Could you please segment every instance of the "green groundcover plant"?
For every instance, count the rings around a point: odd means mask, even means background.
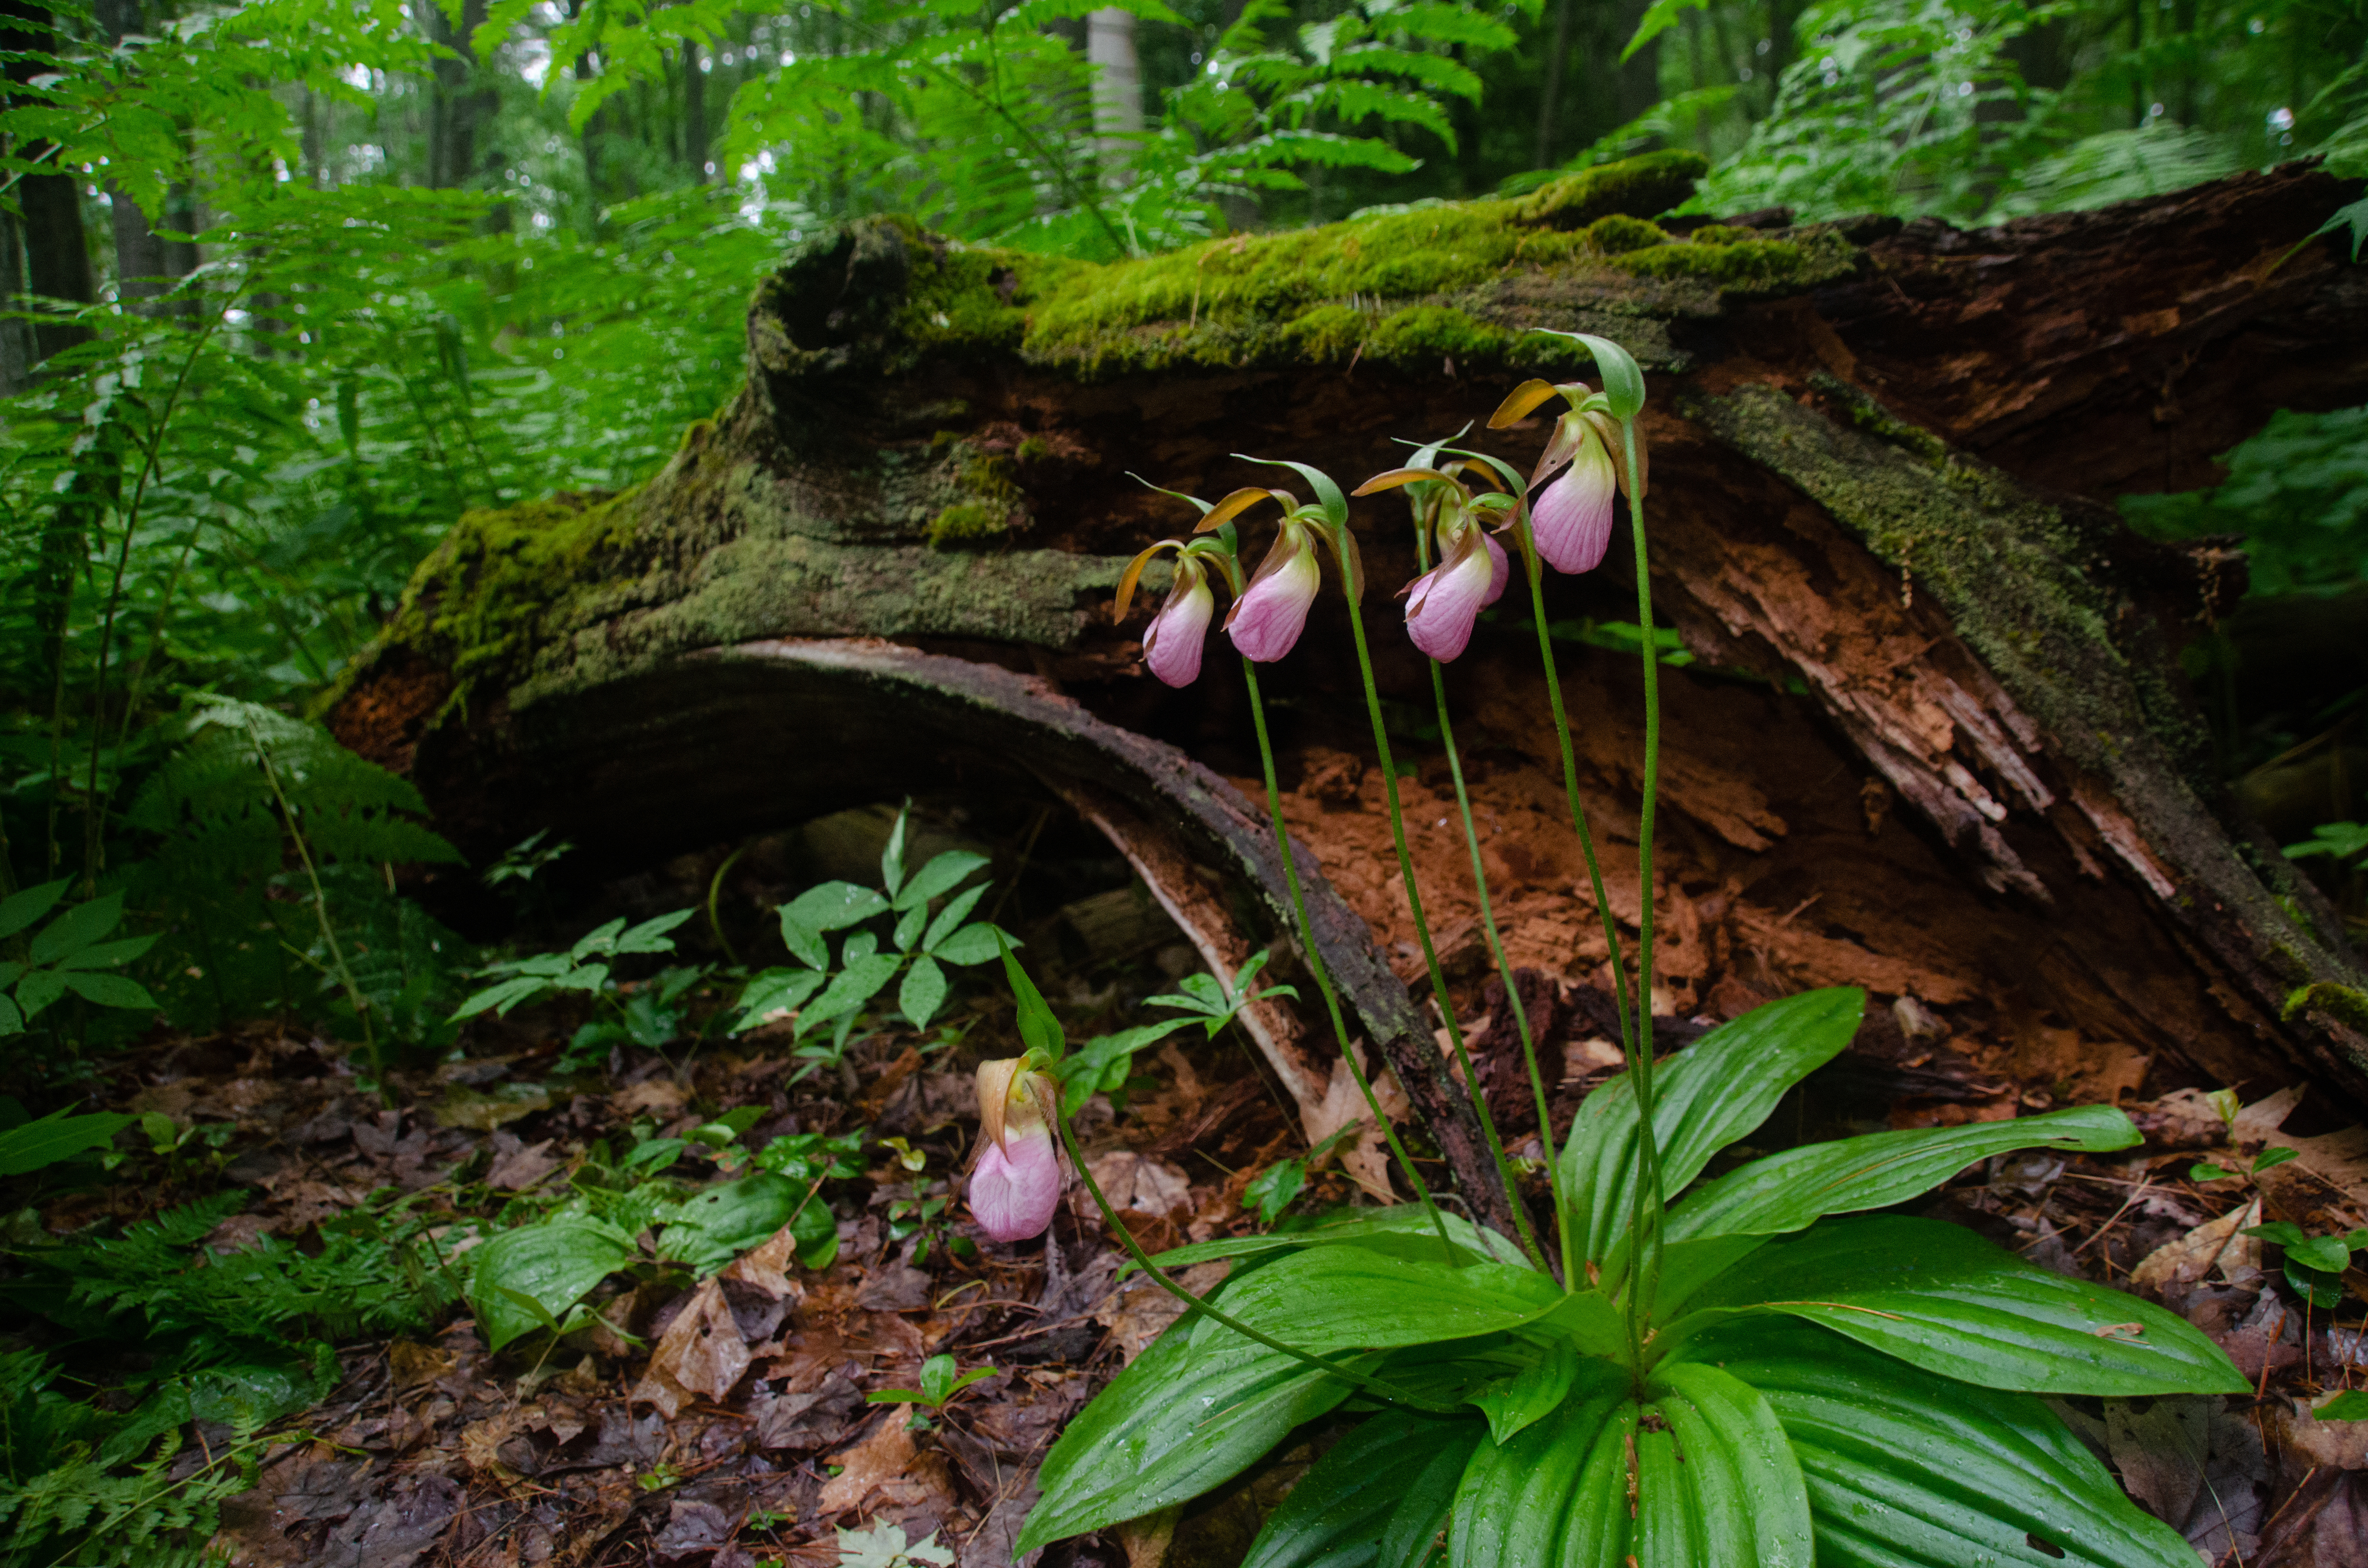
[[[1568,405],[1528,482],[1496,460],[1433,445],[1359,491],[1406,490],[1425,571],[1407,594],[1408,633],[1432,662],[1440,724],[1472,849],[1484,928],[1500,971],[1505,965],[1438,672],[1522,562],[1575,820],[1606,925],[1629,1070],[1588,1097],[1557,1150],[1531,1040],[1521,1040],[1551,1162],[1552,1235],[1513,1203],[1517,1237],[1441,1210],[1390,1133],[1413,1203],[1345,1213],[1308,1230],[1215,1241],[1147,1259],[1103,1199],[1067,1126],[1055,1081],[1067,1049],[1058,1021],[1006,949],[1027,1055],[981,1069],[985,1151],[971,1192],[984,1228],[1004,1239],[1042,1229],[1057,1193],[1051,1131],[1136,1261],[1190,1310],[1075,1420],[1047,1457],[1018,1551],[1133,1519],[1210,1492],[1321,1419],[1355,1419],[1265,1523],[1246,1568],[1768,1568],[1846,1564],[1952,1568],[1974,1562],[2192,1568],[2195,1553],[2169,1527],[2139,1511],[2042,1397],[2244,1392],[2247,1381],[2207,1338],[2180,1317],[2122,1292],[2033,1267],[1961,1227],[1896,1211],[1976,1161],[2027,1147],[2100,1153],[2140,1142],[2127,1117],[2107,1106],[1954,1128],[1886,1131],[1780,1152],[1704,1178],[1725,1149],[1751,1136],[1788,1089],[1846,1048],[1862,1017],[1863,993],[1837,988],[1782,999],[1713,1030],[1657,1067],[1648,1048],[1653,917],[1646,901],[1631,965],[1623,960],[1576,786],[1540,584],[1543,568],[1589,571],[1604,559],[1617,491],[1627,495],[1642,627],[1652,627],[1637,366],[1616,344],[1578,336],[1604,385],[1530,383],[1497,412],[1504,426],[1559,395]],[[1274,773],[1254,670],[1296,642],[1327,551],[1354,605],[1364,590],[1342,493],[1320,472],[1292,463],[1316,497],[1245,491],[1202,509],[1201,531],[1178,541],[1175,586],[1145,641],[1146,664],[1171,685],[1196,678],[1215,577],[1236,596],[1226,627],[1243,658],[1273,804]],[[1658,723],[1656,663],[1645,644],[1641,885],[1649,888]],[[1255,576],[1239,570],[1235,517],[1269,496],[1285,509],[1281,537]],[[1311,931],[1279,815],[1274,824],[1309,966],[1345,1051],[1349,1033]],[[1395,823],[1395,778],[1360,622],[1350,617]],[[1231,1258],[1225,1283],[1197,1299],[1162,1270]],[[1520,1191],[1486,1104],[1477,1108],[1508,1193]],[[1399,826],[1400,867],[1419,927],[1422,906]],[[1451,1051],[1474,1082],[1452,1009],[1445,1010]]]

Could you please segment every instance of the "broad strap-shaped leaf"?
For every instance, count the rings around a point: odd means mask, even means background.
[[[1363,1246],[1334,1244],[1286,1256],[1225,1285],[1215,1301],[1231,1317],[1290,1344],[1321,1355],[1342,1349],[1385,1348],[1473,1337],[1523,1326],[1554,1311],[1565,1298],[1551,1279],[1533,1271],[1486,1262],[1454,1266],[1392,1257]],[[1190,1336],[1204,1346],[1238,1339],[1232,1330],[1203,1314]]]
[[[1656,1460],[1662,1447],[1650,1433],[1639,1438],[1640,1507],[1637,1554],[1640,1568],[1681,1568],[1712,1562],[1736,1568],[1810,1568],[1815,1557],[1809,1506],[1799,1464],[1773,1412],[1751,1386],[1713,1366],[1680,1362],[1660,1368],[1651,1388],[1656,1397],[1649,1411],[1666,1421],[1670,1455],[1666,1466]]]
[[[2134,1506],[2105,1469],[2038,1399],[1930,1376],[1807,1325],[1761,1321],[1725,1329],[1699,1350],[1761,1394],[1783,1428],[1804,1477],[1822,1568],[1960,1568],[1972,1563],[2027,1565],[2031,1568],[2196,1568],[2196,1554],[2171,1528]]]
[[[497,1350],[513,1339],[564,1316],[573,1305],[610,1274],[641,1256],[632,1238],[615,1225],[581,1214],[552,1216],[496,1235],[471,1253],[467,1296],[492,1349]]]
[[[1351,1243],[1403,1257],[1437,1261],[1441,1256],[1437,1230],[1427,1210],[1417,1205],[1403,1204],[1386,1208],[1339,1210],[1307,1229],[1220,1238],[1156,1254],[1153,1261],[1170,1270],[1220,1258],[1248,1257],[1294,1251],[1334,1243]],[[1518,1267],[1529,1267],[1517,1244],[1450,1211],[1441,1211],[1458,1261],[1493,1261]]]
[[[1531,1361],[1484,1385],[1466,1398],[1486,1416],[1490,1439],[1501,1445],[1559,1406],[1569,1392],[1578,1370],[1579,1352],[1566,1339],[1553,1338]]]
[[[1619,1454],[1635,1421],[1629,1378],[1611,1362],[1589,1357],[1581,1363],[1572,1393],[1554,1414],[1502,1445],[1485,1440],[1476,1447],[1459,1487],[1450,1530],[1450,1561],[1454,1568],[1536,1568],[1557,1562],[1557,1545],[1591,1454],[1605,1443]],[[1628,1547],[1625,1529],[1611,1531],[1618,1555],[1597,1559],[1560,1559],[1573,1568],[1617,1568]],[[1618,1524],[1627,1525],[1625,1502],[1618,1506]],[[1625,1465],[1619,1471],[1624,1488]]]
[[[1664,1238],[1672,1243],[1694,1237],[1785,1233],[1804,1228],[1825,1215],[1884,1208],[1924,1193],[1977,1161],[2020,1149],[2038,1147],[2094,1153],[2131,1147],[2142,1137],[2123,1111],[2095,1105],[2009,1120],[1886,1132],[1799,1147],[1753,1162],[1702,1187],[1672,1208]]]
[[[1266,1522],[1243,1562],[1242,1568],[1337,1568],[1354,1562],[1374,1568],[1422,1568],[1432,1540],[1444,1523],[1474,1448],[1486,1433],[1478,1420],[1450,1420],[1406,1411],[1383,1410],[1341,1439],[1307,1471]]]
[[[1290,1429],[1329,1410],[1353,1392],[1355,1385],[1227,1332],[1217,1345],[1195,1346],[1188,1333],[1171,1332],[1163,1335],[1072,1421],[1048,1454],[1037,1476],[1042,1492],[1013,1549],[1016,1557],[1047,1542],[1144,1515],[1218,1486],[1268,1452]]]
[[[1863,991],[1835,987],[1776,1001],[1710,1031],[1656,1068],[1655,1127],[1667,1197],[1673,1198],[1701,1172],[1718,1149],[1748,1134],[1763,1121],[1787,1089],[1843,1050],[1856,1031],[1864,1006]],[[1583,1100],[1560,1161],[1558,1179],[1577,1218],[1576,1240],[1584,1259],[1602,1265],[1628,1224],[1634,1184],[1636,1113],[1631,1075],[1622,1073]]]
[[[2161,1308],[2107,1287],[2040,1270],[1964,1228],[1930,1220],[1881,1215],[1827,1221],[1801,1234],[1773,1241],[1697,1292],[1689,1313],[1665,1330],[1662,1343],[1671,1354],[1734,1311],[1782,1313],[1818,1324],[1927,1370],[1989,1388],[2066,1394],[2125,1395],[2246,1392],[2249,1385],[2224,1353],[2191,1324]]]

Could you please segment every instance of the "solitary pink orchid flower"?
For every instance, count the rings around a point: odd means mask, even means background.
[[[1144,634],[1143,643],[1144,661],[1153,675],[1168,686],[1180,688],[1192,683],[1200,673],[1206,630],[1213,611],[1213,596],[1200,562],[1188,555],[1178,560],[1169,597]]]
[[[1288,521],[1243,595],[1235,602],[1224,625],[1238,652],[1254,662],[1269,663],[1287,655],[1300,637],[1320,582],[1317,558],[1302,525]]]
[[[1567,451],[1569,467],[1535,499],[1531,513],[1532,536],[1540,556],[1559,572],[1576,574],[1592,570],[1602,562],[1611,535],[1617,472],[1608,449],[1593,424],[1583,415],[1570,413],[1561,420],[1543,467],[1552,469],[1555,458]]]
[[[1445,663],[1458,657],[1467,647],[1477,614],[1501,596],[1510,573],[1504,549],[1476,523],[1464,526],[1451,540],[1441,539],[1447,551],[1439,564],[1415,581],[1409,590],[1406,619],[1408,634],[1417,648],[1429,657]]]
[[[967,1196],[973,1214],[987,1235],[999,1243],[1021,1240],[1045,1232],[1058,1205],[1064,1184],[1058,1156],[1043,1109],[1044,1099],[1058,1091],[1042,1074],[1023,1068],[1024,1057],[985,1062],[977,1070],[976,1087],[986,1143],[970,1176]]]

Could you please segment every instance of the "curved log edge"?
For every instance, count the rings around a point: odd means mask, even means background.
[[[1286,880],[1266,816],[1228,782],[1171,745],[1105,722],[1034,676],[868,640],[768,640],[705,652],[595,693],[554,699],[531,710],[539,768],[576,784],[560,800],[566,832],[611,841],[646,836],[648,813],[661,801],[699,801],[701,831],[714,836],[781,822],[783,798],[806,810],[873,798],[895,780],[998,775],[1064,798],[1120,845],[1210,958],[1237,964],[1248,949],[1228,946],[1224,914],[1187,908],[1196,865],[1258,894],[1269,944],[1297,948]],[[1479,1218],[1510,1234],[1514,1228],[1468,1096],[1452,1075],[1403,985],[1374,949],[1368,926],[1342,903],[1303,843],[1293,846],[1315,940],[1352,1021],[1380,1051]],[[1251,1028],[1317,1136],[1367,1114],[1317,1019],[1300,1028],[1259,1018]],[[586,722],[587,704],[635,715],[630,740]],[[1380,1186],[1381,1167],[1369,1157],[1360,1179]]]
[[[882,637],[1035,670],[1134,728],[1191,726],[1137,674],[1133,627],[1112,625],[1102,595],[1123,557],[1180,519],[1127,472],[1209,495],[1261,475],[1228,454],[1285,452],[1350,476],[1395,464],[1395,437],[1445,434],[1489,407],[1513,375],[1572,364],[1529,326],[1604,330],[1640,348],[1652,376],[1655,568],[1660,600],[1702,663],[1796,689],[2004,905],[2066,911],[2051,936],[2102,974],[2146,1048],[2222,1083],[2313,1077],[2368,1106],[2368,995],[2330,911],[2210,777],[2176,646],[2236,601],[2243,572],[2225,550],[2141,541],[2104,507],[2117,493],[2211,483],[2211,458],[2283,407],[2328,408],[2368,399],[2368,270],[2303,239],[2358,187],[2298,165],[2119,207],[1964,233],[1936,222],[1649,230],[1691,166],[1666,154],[1519,202],[1477,202],[1284,235],[1247,236],[1102,269],[951,244],[895,220],[867,221],[797,253],[757,293],[747,388],[650,483],[619,498],[568,497],[464,519],[421,569],[388,631],[332,696],[331,724],[348,744],[414,776],[456,839],[484,847],[542,821],[537,788],[588,776],[625,793],[656,734],[712,756],[684,799],[744,822],[784,819],[728,774],[745,767],[651,706],[660,690],[698,708],[718,650],[773,637]],[[2145,926],[2173,957],[2180,1006],[2154,1006],[2163,976],[2118,970],[2098,944]],[[1373,582],[1412,573],[1394,520],[1365,544]],[[832,747],[902,744],[875,716],[841,710]],[[1526,465],[1543,426],[1487,437],[1486,448]],[[810,767],[797,810],[833,797],[832,780]]]

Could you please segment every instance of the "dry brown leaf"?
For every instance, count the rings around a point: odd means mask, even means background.
[[[670,1077],[659,1077],[631,1085],[609,1096],[609,1106],[612,1113],[623,1120],[644,1114],[662,1119],[679,1113],[688,1103],[688,1090]]]
[[[2192,1285],[2203,1279],[2216,1264],[2226,1278],[2233,1278],[2235,1270],[2244,1267],[2258,1272],[2261,1263],[2260,1240],[2237,1233],[2260,1223],[2261,1203],[2258,1199],[2215,1220],[2205,1222],[2150,1253],[2133,1269],[2130,1282],[2135,1289],[2159,1295],[2174,1285]]]
[[[501,1153],[491,1165],[484,1178],[487,1186],[495,1190],[518,1192],[530,1189],[561,1167],[564,1161],[548,1154],[553,1140],[546,1140]]]
[[[405,1390],[430,1383],[452,1370],[458,1360],[453,1352],[397,1339],[388,1348],[390,1369],[395,1389]]]
[[[2318,1421],[2315,1411],[2336,1398],[2340,1391],[2330,1391],[2306,1405],[2299,1404],[2290,1413],[2265,1406],[2265,1416],[2277,1424],[2273,1430],[2275,1439],[2295,1452],[2307,1456],[2308,1463],[2354,1471],[2368,1470],[2368,1421]]]
[[[1190,1179],[1178,1167],[1164,1160],[1122,1150],[1102,1154],[1088,1163],[1095,1180],[1114,1208],[1158,1216],[1165,1215],[1189,1202]]]
[[[819,1505],[822,1513],[834,1514],[858,1506],[876,1487],[902,1476],[916,1456],[910,1434],[905,1429],[906,1413],[901,1408],[892,1408],[880,1426],[855,1446],[833,1457],[830,1462],[843,1468],[822,1489]]]
[[[632,1402],[652,1403],[671,1421],[695,1393],[719,1402],[728,1394],[750,1364],[750,1353],[725,1299],[720,1278],[712,1278],[702,1283],[667,1327],[652,1354],[650,1364],[630,1397]]]

